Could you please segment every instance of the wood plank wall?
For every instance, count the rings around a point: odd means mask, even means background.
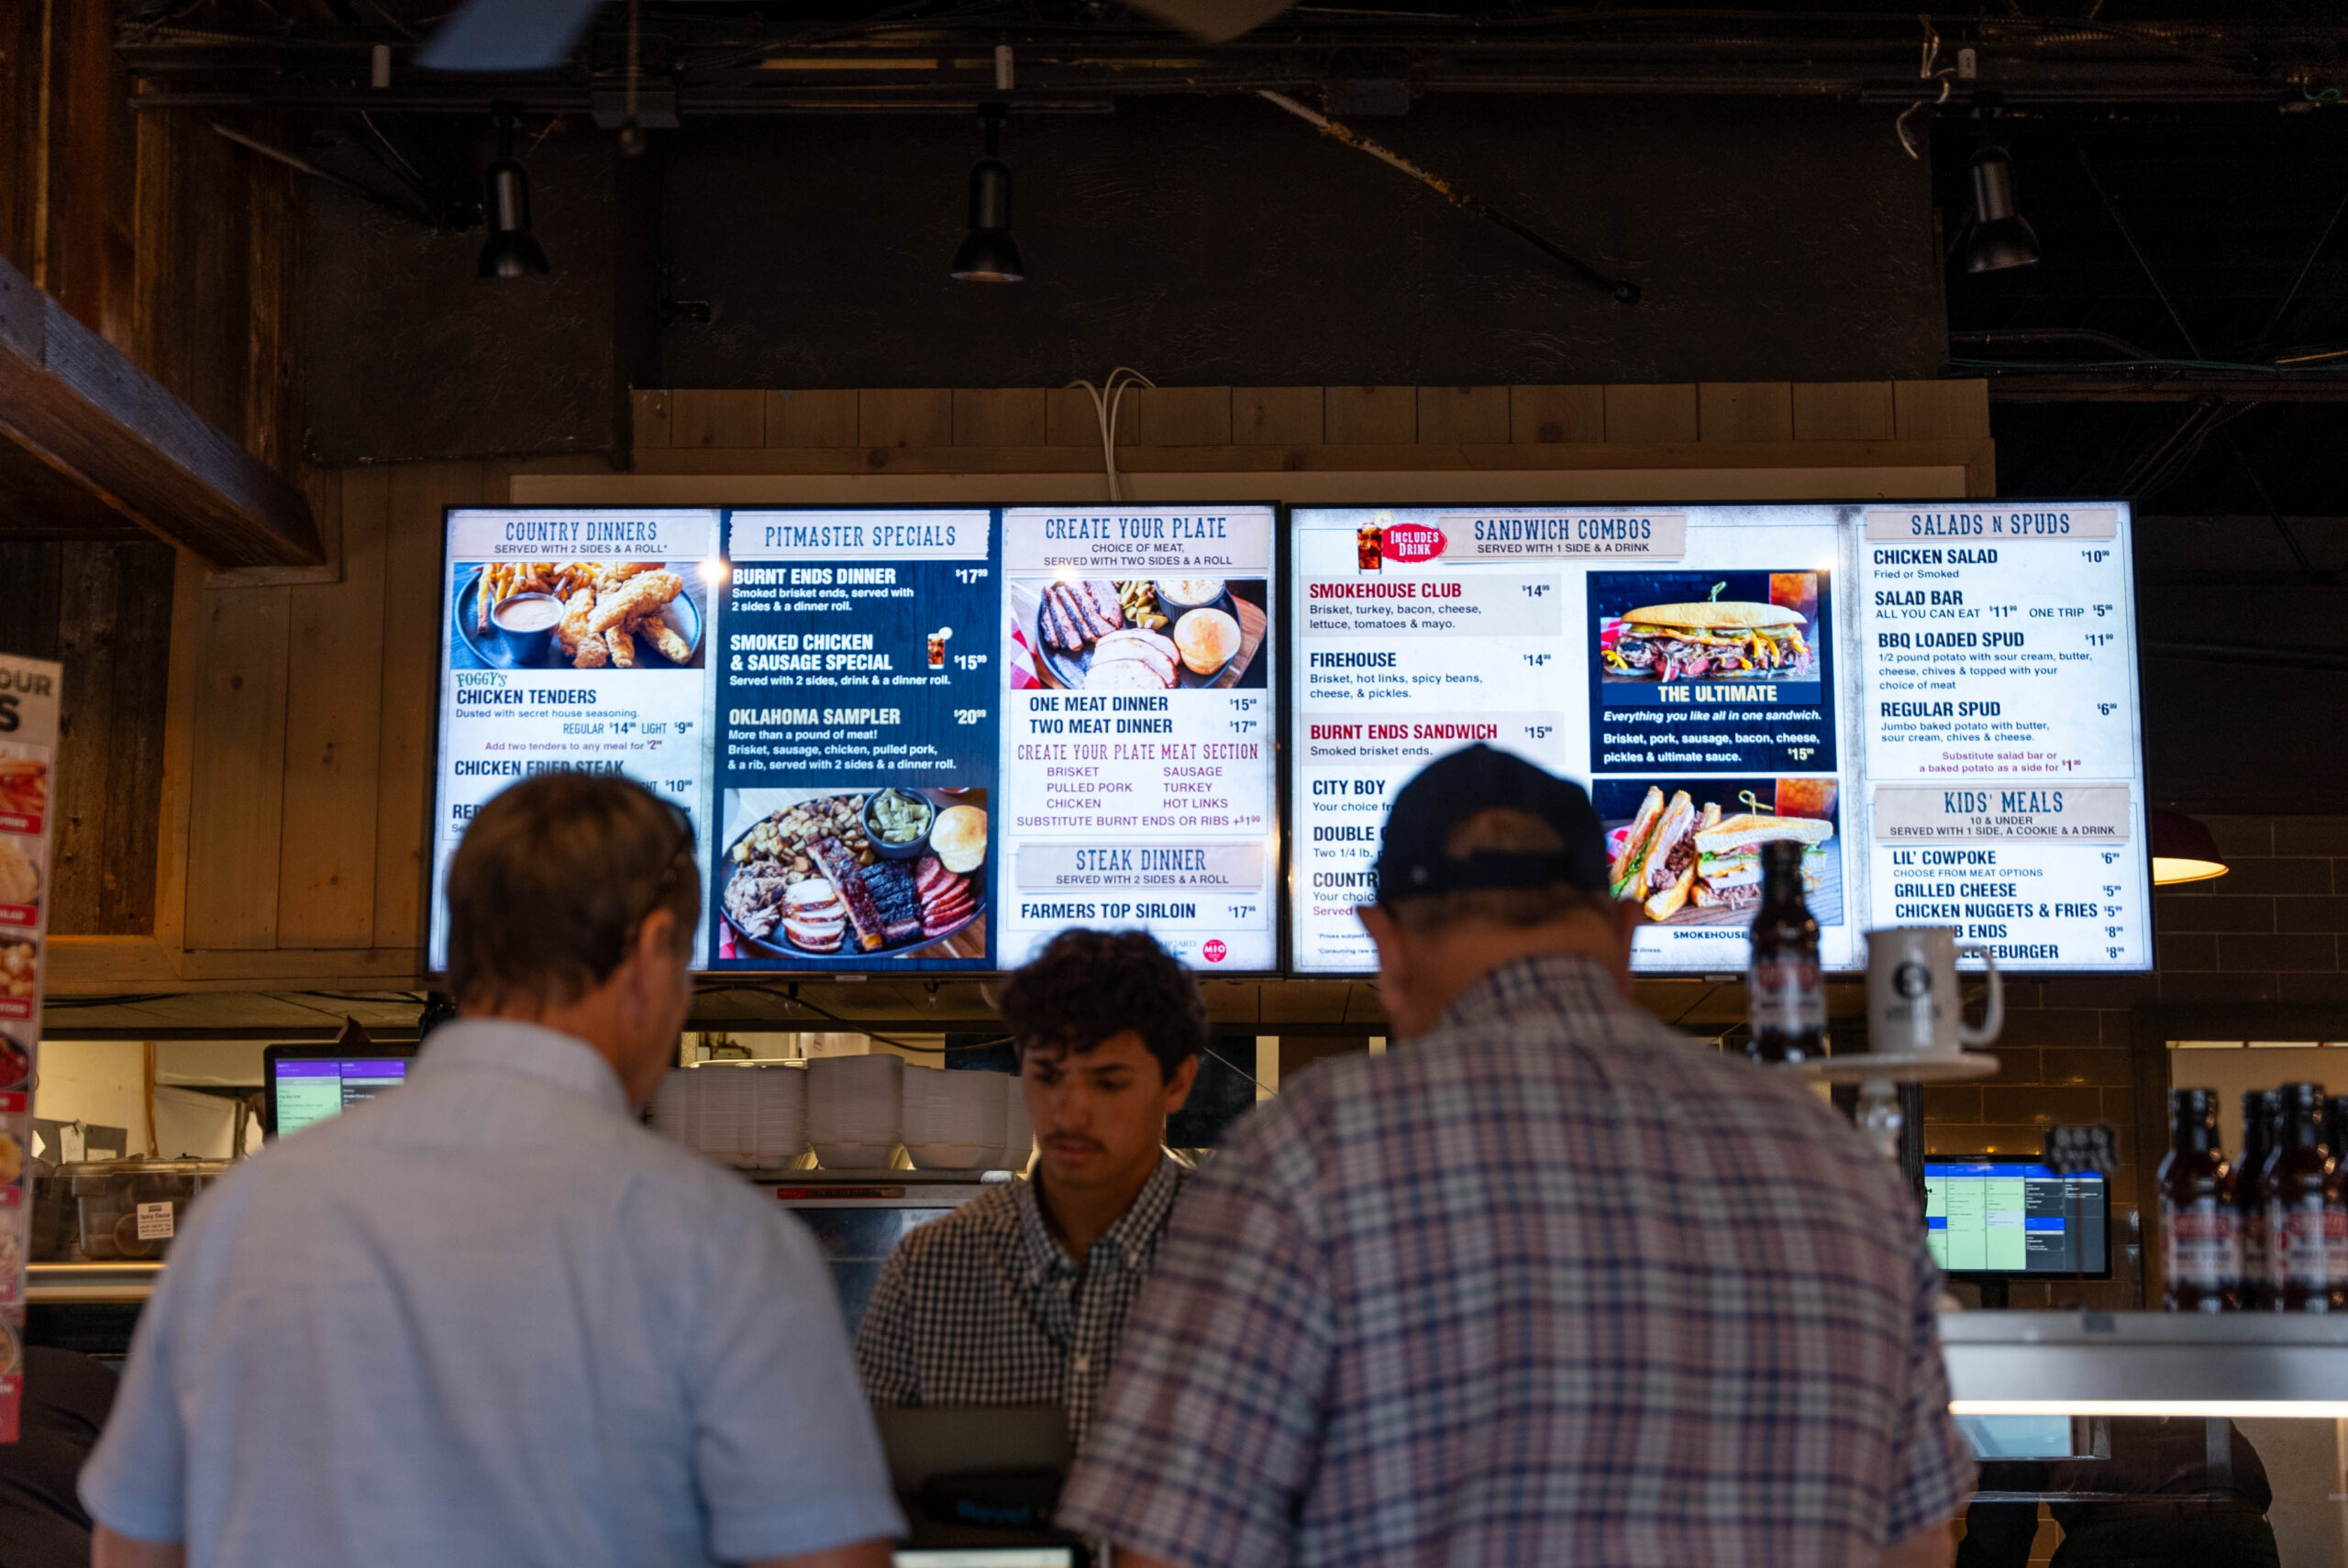
[[[9,589],[0,599],[0,648],[30,657],[61,660],[68,668],[56,790],[50,927],[54,932],[116,935],[151,933],[155,910],[171,620],[157,609],[170,604],[175,566],[172,548],[143,536],[121,540],[0,542],[0,579]]]
[[[1986,439],[1989,436],[1985,381],[1424,387],[1135,388],[1124,394],[1117,412],[1120,447],[1385,447]],[[817,447],[903,448],[1099,447],[1101,417],[1084,388],[941,389],[643,391],[635,394],[636,451],[642,467],[660,469],[659,454]]]
[[[339,575],[334,582],[228,586],[181,558],[170,635],[171,693],[151,942],[61,950],[61,980],[85,990],[238,983],[256,988],[313,981],[407,983],[420,973],[440,596],[442,507],[505,501],[514,473],[609,471],[593,458],[515,466],[472,462],[371,467],[313,476],[310,491],[324,530],[339,539]],[[1883,459],[1898,461],[1898,441],[1987,444],[1988,414],[1981,382],[1794,386],[1141,389],[1119,419],[1135,448],[1319,447],[1324,461],[1374,469],[1408,446],[1432,466],[1473,467],[1459,447],[1578,445],[1592,458],[1618,442],[1645,459],[1656,443],[1730,441],[1755,454],[1814,442],[1891,441]],[[1082,392],[886,389],[840,392],[667,392],[638,394],[639,468],[659,451],[694,450],[718,474],[753,450],[852,447],[987,458],[1000,470],[1052,446],[1098,449],[1098,421]]]
[[[201,111],[133,111],[131,83],[113,43],[115,6],[57,0],[0,8],[0,255],[198,414],[285,474],[295,474],[302,422],[297,386],[301,204],[294,173],[216,135]],[[294,129],[266,117],[241,122],[261,138],[294,146]],[[18,536],[39,534],[38,521],[0,516],[0,527]]]

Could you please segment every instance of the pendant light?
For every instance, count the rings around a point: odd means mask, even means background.
[[[546,253],[532,233],[526,172],[514,154],[514,138],[520,118],[517,105],[499,105],[493,109],[493,119],[498,130],[499,154],[486,168],[483,214],[489,231],[479,256],[478,271],[482,278],[511,278],[550,271]]]
[[[1999,271],[2037,263],[2043,255],[2032,225],[2019,215],[2014,205],[2012,160],[2003,148],[1985,145],[1973,156],[1970,170],[1974,196],[1974,222],[1965,245],[1966,271],[1975,273]]]
[[[985,156],[974,166],[969,178],[969,228],[950,268],[951,276],[958,281],[990,282],[1017,282],[1024,277],[1024,260],[1010,233],[1011,172],[998,157],[1002,129],[1008,115],[1007,105],[997,102],[980,105],[980,119],[984,131]]]
[[[2210,879],[2227,875],[2230,868],[2222,857],[2210,830],[2200,821],[2176,811],[2154,807],[2148,811],[2148,828],[2151,840],[2153,880],[2156,886]]]

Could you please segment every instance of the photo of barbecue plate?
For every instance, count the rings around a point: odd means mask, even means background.
[[[911,956],[957,956],[933,951],[982,919],[985,908],[985,791],[901,789],[894,792],[926,808],[915,842],[893,856],[873,842],[867,808],[879,790],[808,797],[780,807],[749,824],[729,845],[722,864],[721,912],[744,958],[773,958],[785,967],[850,968]]]
[[[1213,594],[1202,604],[1183,604],[1155,580],[1058,580],[1041,587],[1030,635],[1039,674],[1047,684],[1071,690],[1146,692],[1213,687],[1222,681],[1243,649],[1242,624],[1237,600],[1221,580],[1199,580]]]

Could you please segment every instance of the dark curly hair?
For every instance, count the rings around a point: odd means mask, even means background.
[[[1136,1031],[1168,1081],[1185,1060],[1198,1056],[1209,1039],[1207,1011],[1195,977],[1152,937],[1143,931],[1106,932],[1072,928],[1057,935],[1033,961],[1012,975],[1002,989],[999,1008],[1023,1059],[1030,1051],[1083,1054],[1127,1028]]]

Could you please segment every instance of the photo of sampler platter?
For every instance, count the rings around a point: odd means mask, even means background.
[[[872,790],[813,794],[762,790],[728,791],[728,822],[755,817],[725,848],[721,957],[776,957],[795,965],[854,966],[878,960],[914,957],[982,957],[985,954],[986,861],[989,848],[988,792],[980,789],[889,787]]]
[[[1127,692],[1264,685],[1266,675],[1257,657],[1266,628],[1265,580],[1188,577],[1141,580],[1068,579],[1013,584],[1014,627],[1032,651],[1039,684],[1070,690]]]
[[[1615,899],[1642,902],[1649,919],[1663,924],[1689,925],[1748,924],[1761,898],[1761,846],[1788,840],[1803,845],[1804,894],[1811,914],[1823,925],[1840,923],[1844,917],[1843,879],[1837,834],[1838,781],[1831,777],[1771,779],[1600,780],[1595,786],[1595,804],[1607,830],[1611,889]]]
[[[573,668],[582,670],[699,668],[706,615],[697,591],[699,565],[688,561],[562,561],[459,564],[452,610],[456,637],[451,646],[453,665],[501,668]]]

